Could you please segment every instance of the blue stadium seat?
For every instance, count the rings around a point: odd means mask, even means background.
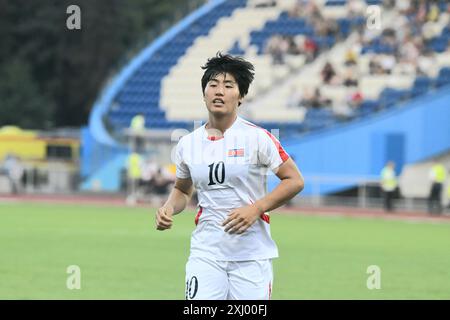
[[[359,108],[357,113],[361,116],[366,116],[373,113],[377,111],[379,107],[379,102],[376,100],[366,100],[364,101],[363,101]]]
[[[411,96],[414,97],[425,94],[432,86],[432,84],[433,84],[431,79],[427,77],[417,77],[414,82],[413,86],[411,90]]]
[[[380,94],[379,99],[379,106],[382,108],[388,108],[407,98],[409,94],[409,90],[402,90],[390,88],[384,88]]]
[[[342,6],[346,5],[347,1],[345,0],[328,0],[325,2],[325,6]]]
[[[436,87],[441,87],[445,85],[450,84],[450,67],[445,67],[440,70],[436,80],[435,83]]]
[[[449,40],[446,35],[442,35],[438,37],[437,37],[432,40],[428,46],[428,48],[432,50],[433,51],[440,53],[446,51],[449,41]]]
[[[239,55],[241,56],[245,55],[245,50],[243,50],[240,46],[238,41],[236,40],[233,45],[232,47],[228,52],[233,55]]]
[[[312,38],[316,43],[319,47],[324,48],[330,48],[334,45],[336,41],[335,37],[331,36],[324,36],[322,37],[314,37]]]
[[[317,130],[333,125],[336,121],[334,116],[331,110],[327,108],[321,108],[317,109],[309,109],[306,114],[304,122],[305,127],[309,130],[314,131],[312,130]]]
[[[369,5],[381,5],[383,1],[384,0],[366,0],[366,3]]]

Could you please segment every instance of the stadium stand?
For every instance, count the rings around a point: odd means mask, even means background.
[[[119,131],[128,126],[133,115],[140,112],[146,114],[146,127],[163,129],[180,128],[190,129],[192,120],[205,119],[206,112],[202,105],[199,81],[191,81],[201,77],[201,67],[205,58],[213,55],[219,50],[241,55],[255,63],[257,76],[243,108],[243,114],[250,119],[265,126],[269,124],[302,132],[328,127],[343,120],[368,116],[372,113],[425,93],[449,82],[450,53],[448,49],[449,19],[448,8],[443,1],[425,7],[425,14],[414,1],[405,13],[394,4],[382,7],[389,23],[381,31],[362,28],[365,22],[364,14],[368,5],[381,4],[381,1],[286,1],[270,2],[264,6],[241,0],[222,1],[214,10],[195,20],[148,58],[117,92],[105,116],[111,128]],[[289,88],[295,87],[306,95],[320,85],[322,96],[330,102],[319,106],[332,111],[318,113],[303,105],[300,96],[297,107],[288,106]],[[327,61],[335,68],[336,82],[324,84],[310,79],[317,78]],[[426,53],[423,59],[413,60],[418,53]],[[401,21],[400,27],[394,31],[394,24]],[[352,103],[356,94],[359,101]],[[407,34],[412,22],[412,32]]]
[[[445,1],[424,2],[414,1],[406,2],[361,0],[275,1],[216,0],[207,3],[207,10],[192,15],[131,62],[121,75],[119,80],[94,109],[91,121],[91,127],[105,126],[114,137],[120,137],[136,113],[145,113],[147,129],[192,129],[193,120],[205,120],[207,115],[203,105],[200,81],[204,60],[220,51],[241,55],[255,64],[256,78],[241,108],[242,116],[267,128],[279,128],[285,135],[316,132],[356,120],[365,119],[383,111],[393,109],[450,83],[450,5]],[[382,5],[383,15],[382,28],[367,28],[367,9],[369,5]]]

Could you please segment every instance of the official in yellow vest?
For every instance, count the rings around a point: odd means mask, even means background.
[[[397,187],[398,183],[397,182],[397,178],[395,172],[395,164],[393,161],[389,161],[381,171],[381,187],[383,192],[384,204],[384,209],[389,212],[393,210],[393,201]]]
[[[131,139],[132,138],[134,142],[134,145],[133,150],[140,152],[142,148],[144,143],[144,139],[142,135],[144,133],[145,129],[145,119],[144,114],[140,113],[137,113],[132,119],[130,124],[130,128],[132,135]]]
[[[430,193],[428,199],[428,212],[431,214],[441,214],[443,210],[442,199],[442,191],[447,177],[447,170],[443,164],[435,161],[430,171],[430,178],[432,182],[431,187]]]
[[[129,155],[127,165],[128,187],[128,193],[127,202],[131,204],[135,203],[137,199],[139,186],[141,182],[142,172],[142,158],[138,153],[134,152]]]

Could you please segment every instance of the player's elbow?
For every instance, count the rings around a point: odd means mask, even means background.
[[[297,178],[293,178],[291,182],[292,184],[292,189],[294,194],[297,194],[301,192],[304,188],[304,181],[302,177],[295,177]]]
[[[305,185],[304,183],[304,179],[300,177],[299,177],[296,182],[297,192],[298,193],[299,193],[303,190]]]

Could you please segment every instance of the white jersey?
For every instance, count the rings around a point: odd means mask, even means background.
[[[267,175],[284,163],[289,157],[276,138],[267,131],[237,116],[234,123],[224,134],[223,138],[215,139],[209,137],[204,125],[193,132],[181,138],[177,145],[175,159],[177,169],[176,176],[183,179],[191,177],[193,184],[197,191],[199,210],[195,220],[197,227],[192,233],[191,244],[191,257],[209,257],[217,260],[236,261],[267,259],[278,257],[278,250],[270,234],[270,220],[267,212],[242,234],[230,234],[225,232],[222,224],[232,210],[252,204],[266,195],[267,191]]]

